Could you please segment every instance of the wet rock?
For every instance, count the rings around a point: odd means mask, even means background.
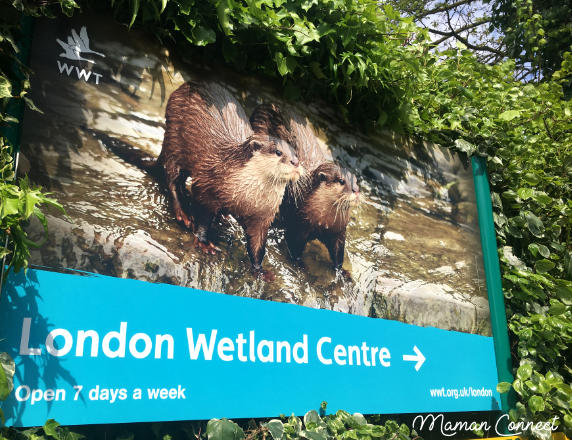
[[[440,327],[465,332],[491,335],[488,303],[487,299],[476,297],[470,298],[457,293],[449,286],[445,284],[426,283],[418,280],[406,282],[392,278],[380,276],[377,281],[376,297],[373,303],[374,316],[391,319],[422,326]]]
[[[386,231],[383,236],[385,240],[390,240],[405,241],[405,239],[403,236],[403,235],[390,231]]]

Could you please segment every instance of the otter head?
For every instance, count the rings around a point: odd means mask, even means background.
[[[267,103],[259,105],[254,109],[250,119],[251,126],[254,132],[258,134],[266,134],[275,138],[283,139],[290,144],[293,148],[297,147],[295,139],[291,132],[290,127],[287,121],[284,117],[279,107],[274,104]]]
[[[324,162],[311,172],[310,179],[310,187],[309,194],[306,196],[304,210],[308,219],[312,222],[327,228],[345,227],[349,219],[349,213],[350,207],[359,203],[359,189],[356,176],[349,171],[332,162]]]
[[[303,168],[300,163],[293,149],[288,142],[282,139],[266,134],[255,133],[247,142],[252,154],[250,161],[252,167],[256,168],[253,172],[265,177],[272,182],[279,184],[284,184],[298,180],[303,172]]]
[[[336,164],[331,162],[326,162],[317,167],[312,173],[312,182],[313,192],[319,192],[323,193],[324,199],[330,199],[332,203],[345,203],[349,206],[359,203],[359,188],[356,176],[346,169],[342,168]]]

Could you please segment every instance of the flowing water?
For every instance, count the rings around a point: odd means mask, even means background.
[[[50,238],[33,256],[33,263],[44,266],[73,269],[271,300],[475,333],[490,334],[488,307],[471,170],[446,149],[412,142],[388,132],[369,137],[342,123],[335,113],[323,105],[284,104],[274,86],[252,77],[244,77],[214,66],[173,63],[167,51],[152,39],[123,29],[77,17],[76,28],[87,23],[93,48],[107,55],[80,66],[93,71],[88,81],[60,68],[63,62],[75,66],[81,64],[58,57],[60,50],[54,39],[68,34],[70,29],[56,22],[39,20],[32,55],[34,101],[45,113],[27,112],[25,117],[20,171],[49,191],[65,206],[66,214],[49,213]],[[220,254],[205,256],[195,247],[193,235],[175,221],[162,186],[149,175],[111,153],[85,129],[94,128],[158,156],[164,131],[164,111],[169,94],[188,79],[215,79],[224,83],[243,104],[248,115],[261,100],[291,106],[309,117],[335,158],[359,176],[362,204],[354,210],[348,227],[344,267],[353,274],[350,282],[335,275],[326,250],[319,242],[310,242],[304,254],[305,271],[290,263],[280,227],[271,228],[264,265],[276,273],[276,281],[269,283],[252,278],[242,230],[232,218],[222,219],[217,226]],[[32,224],[32,233],[39,238],[40,225]]]

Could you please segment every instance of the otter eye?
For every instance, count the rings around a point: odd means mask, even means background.
[[[280,150],[276,149],[275,152],[275,154],[279,157],[283,155],[283,154]]]
[[[345,185],[345,180],[341,178],[339,180],[338,178],[338,182],[342,185]]]

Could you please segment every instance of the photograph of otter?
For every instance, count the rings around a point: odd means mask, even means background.
[[[52,211],[48,214],[49,234],[43,245],[33,251],[32,264],[61,271],[74,270],[237,295],[490,336],[491,330],[472,172],[467,162],[443,147],[413,140],[389,131],[366,133],[344,122],[339,110],[316,100],[286,99],[280,81],[240,73],[202,57],[175,55],[142,31],[111,25],[102,17],[87,14],[70,19],[36,21],[31,56],[33,101],[43,112],[25,111],[18,169],[63,204],[67,213]],[[28,226],[32,238],[42,239],[43,226],[33,222]]]

